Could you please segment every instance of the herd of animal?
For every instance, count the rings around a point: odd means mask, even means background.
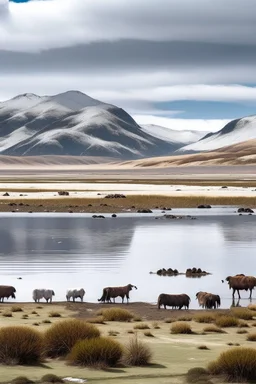
[[[162,306],[166,309],[167,306],[173,309],[183,309],[181,308],[189,309],[191,298],[186,294],[171,294],[161,293],[158,297],[157,304],[159,310]],[[228,282],[229,288],[233,290],[232,296],[234,300],[235,291],[237,291],[240,300],[240,290],[250,291],[250,300],[252,297],[252,291],[256,285],[256,277],[240,274],[233,276],[229,276],[225,279]],[[99,302],[106,303],[112,303],[111,299],[115,304],[115,298],[121,297],[123,304],[125,297],[128,303],[130,301],[129,293],[133,288],[138,289],[135,285],[130,284],[120,287],[107,287],[103,288],[102,296],[98,300]],[[221,304],[221,300],[219,295],[206,292],[200,291],[196,293],[196,298],[200,307],[207,309],[215,309],[219,308]],[[51,289],[34,289],[32,293],[33,300],[37,303],[42,299],[45,299],[47,303],[51,303],[55,292]],[[86,291],[82,288],[68,289],[66,295],[66,300],[70,302],[71,298],[74,303],[78,297],[82,303]],[[4,298],[15,298],[16,289],[12,286],[8,286],[0,285],[0,302],[4,302]]]

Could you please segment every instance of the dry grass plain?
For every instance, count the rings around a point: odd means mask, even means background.
[[[96,324],[103,336],[116,335],[111,337],[125,345],[136,334],[138,338],[149,346],[153,354],[152,364],[145,367],[119,367],[106,370],[83,368],[67,365],[63,359],[47,359],[38,366],[10,366],[0,365],[0,382],[7,383],[19,376],[25,376],[37,382],[44,374],[53,373],[63,378],[68,377],[82,378],[94,383],[131,383],[135,384],[154,383],[186,383],[185,376],[188,369],[195,367],[206,367],[209,362],[216,359],[222,351],[226,351],[236,344],[248,347],[254,347],[254,343],[247,341],[247,333],[238,333],[242,329],[250,333],[255,333],[256,318],[244,321],[243,326],[223,328],[224,333],[207,332],[203,329],[212,324],[196,322],[198,314],[204,315],[206,311],[200,310],[187,311],[169,310],[157,310],[155,306],[144,303],[132,303],[128,306],[123,306],[135,315],[134,321],[126,322],[106,321],[102,324]],[[22,303],[17,305],[7,303],[0,305],[0,323],[1,327],[8,325],[26,325],[43,332],[55,323],[65,318],[77,317],[86,320],[97,317],[98,310],[111,306],[87,303],[73,303],[67,304],[63,303],[45,304]],[[171,328],[175,321],[187,321],[192,330],[193,334],[171,334]],[[231,314],[230,310],[216,310],[213,315],[219,317],[222,313]],[[19,306],[23,311],[13,312],[13,308]],[[51,317],[51,313],[60,314],[62,317]],[[221,383],[221,380],[211,379],[211,382]],[[12,317],[6,317],[5,313],[12,313]],[[143,322],[142,329],[135,328]],[[148,327],[145,333],[145,325]],[[251,313],[256,316],[256,312]]]

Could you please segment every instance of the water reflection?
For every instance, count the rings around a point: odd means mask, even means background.
[[[82,286],[86,289],[86,301],[96,301],[100,295],[104,286],[134,284],[139,288],[131,294],[131,301],[146,301],[156,303],[159,293],[188,293],[192,299],[191,306],[198,307],[195,297],[196,292],[201,290],[220,294],[222,301],[222,307],[230,307],[232,303],[232,294],[226,282],[222,283],[226,276],[241,273],[251,275],[254,264],[254,251],[256,244],[256,239],[254,234],[255,216],[241,216],[229,213],[229,215],[200,215],[197,220],[155,220],[152,216],[136,218],[127,217],[114,219],[97,220],[81,216],[36,216],[6,215],[0,217],[0,275],[2,284],[14,284],[17,290],[17,301],[31,300],[31,291],[36,287],[52,287],[56,294],[56,300],[64,300],[66,289],[73,286]],[[181,273],[192,267],[200,268],[213,274],[199,279],[189,279],[184,276],[162,277],[148,273],[163,268],[177,268]],[[246,292],[242,292],[240,304],[245,306],[249,303]],[[23,280],[16,280],[20,275]]]

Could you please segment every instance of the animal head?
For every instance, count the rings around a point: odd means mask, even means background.
[[[200,291],[196,293],[196,297],[197,299],[198,295],[202,292]]]
[[[137,288],[135,285],[129,284],[128,285],[129,290],[132,290],[132,288],[138,289]]]
[[[52,295],[55,296],[55,293],[52,289]]]
[[[227,276],[225,280],[229,282],[231,277],[232,276],[228,276],[228,278]]]
[[[14,293],[13,292],[11,296],[14,300],[16,297]]]

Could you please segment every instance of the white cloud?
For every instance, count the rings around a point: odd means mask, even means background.
[[[0,49],[28,51],[27,50],[35,51],[49,48],[70,46],[81,43],[89,43],[97,41],[110,41],[122,39],[135,39],[157,41],[191,41],[216,42],[238,44],[256,44],[256,25],[255,21],[256,5],[255,0],[217,0],[213,1],[199,0],[157,0],[107,0],[52,0],[50,1],[33,1],[21,4],[9,3],[9,16],[8,21],[0,24]],[[6,7],[6,1],[1,0],[0,5],[1,13]]]

